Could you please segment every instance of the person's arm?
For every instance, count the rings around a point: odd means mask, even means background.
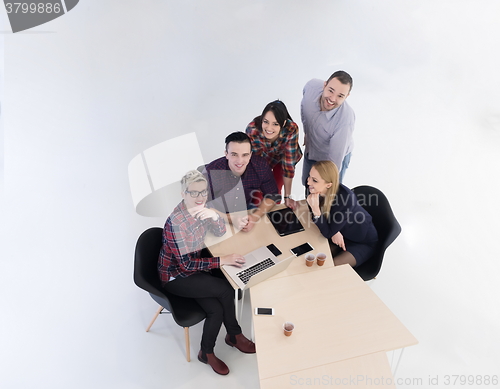
[[[251,163],[253,164],[252,168],[251,179],[260,180],[260,188],[259,188],[263,195],[263,199],[257,209],[253,213],[248,216],[248,224],[241,229],[244,231],[250,231],[255,223],[266,213],[273,208],[277,200],[281,199],[281,195],[278,192],[277,186],[272,171],[267,163],[263,158],[256,156]]]
[[[285,204],[294,210],[298,207],[297,202],[290,197],[292,189],[292,181],[295,174],[295,165],[299,162],[302,157],[302,152],[299,145],[298,138],[298,133],[299,133],[297,124],[291,121],[287,121],[287,138],[284,145],[283,150],[282,168],[283,170],[284,194]]]
[[[292,189],[292,182],[293,178],[292,177],[288,177],[284,175],[283,177],[284,189],[284,196],[285,202],[290,199],[291,201],[290,197]]]
[[[343,236],[339,230],[335,235],[333,235],[331,239],[332,243],[333,243],[340,247],[345,251],[346,251],[346,249],[344,240]]]
[[[248,216],[246,212],[224,213],[215,209],[211,209],[216,212],[222,222],[226,224],[230,224],[234,226],[237,231],[243,229],[248,223]],[[215,236],[221,236],[220,234]],[[221,234],[223,235],[225,233],[225,232]]]
[[[255,223],[259,221],[261,217],[271,210],[276,204],[274,200],[264,197],[264,198],[258,208],[252,213],[248,217],[248,223],[241,230],[245,232],[248,232],[254,227]]]
[[[248,223],[248,214],[245,212],[240,212],[242,211],[238,212],[225,214],[231,224],[233,225],[237,232],[243,229]]]
[[[342,163],[347,151],[348,147],[348,143],[354,129],[354,113],[351,111],[342,111],[341,114],[346,116],[341,118],[337,125],[339,127],[335,129],[334,135],[330,138],[330,148],[329,152],[330,158],[336,165],[340,173],[342,167]],[[350,107],[346,106],[345,107],[341,107],[341,109],[350,109]]]
[[[304,136],[303,145],[305,148],[306,144],[307,135],[306,130],[305,117],[303,111],[304,109],[302,105],[301,106],[301,117],[303,126]]]
[[[252,141],[252,138],[254,135],[256,131],[256,129],[255,122],[253,121],[247,125],[245,132],[251,139]]]
[[[303,89],[303,95],[301,103],[301,120],[303,125],[304,137],[303,146],[306,146],[307,142],[307,133],[309,128],[309,124],[307,122],[307,112],[308,108],[307,105],[311,103],[314,98],[311,88],[315,90],[314,85],[317,80],[313,79],[306,83]]]
[[[207,227],[215,236],[219,237],[225,234],[226,228],[225,219],[220,215],[218,211],[212,208],[203,207],[194,213],[193,216],[200,220],[205,222]]]
[[[230,215],[220,211],[214,208],[210,208],[215,212],[216,212],[220,219],[221,219],[227,224],[232,224],[232,219],[231,221]]]
[[[330,218],[327,219],[325,215],[321,214],[320,214],[319,218],[313,211],[314,216],[313,217],[314,222],[320,231],[323,236],[328,239],[331,239],[336,233],[340,231],[340,229],[336,223],[331,223],[332,216],[330,213]]]
[[[164,231],[164,240],[169,247],[173,255],[177,258],[181,272],[189,272],[213,269],[220,267],[220,257],[209,257],[201,258],[197,256],[198,251],[192,251],[189,247],[196,246],[193,235],[188,230],[185,224],[175,225],[172,223],[166,223]]]
[[[316,194],[310,194],[307,198],[307,202],[311,208],[313,220],[323,236],[328,239],[330,239],[339,232],[340,232],[347,222],[343,208],[337,204],[331,205],[330,214],[328,218],[322,213],[319,204],[319,194],[315,193]],[[343,200],[339,200],[338,203]]]
[[[284,184],[285,196],[284,194],[285,205],[293,210],[297,209],[299,205],[297,201],[290,197],[292,188],[292,178],[287,177],[283,177]]]

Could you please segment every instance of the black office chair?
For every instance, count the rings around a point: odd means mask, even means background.
[[[160,313],[162,313],[165,309],[171,313],[176,323],[180,326],[184,328],[186,347],[186,356],[188,363],[190,360],[190,350],[189,327],[194,325],[205,319],[206,313],[194,299],[185,298],[174,295],[167,292],[162,288],[157,268],[159,254],[162,244],[162,229],[158,227],[153,227],[143,232],[138,239],[135,250],[134,271],[134,281],[137,286],[149,292],[151,296],[160,306],[146,330],[148,332],[151,327]]]
[[[372,217],[373,222],[378,234],[379,240],[375,252],[369,260],[354,269],[363,280],[367,281],[376,277],[381,268],[384,254],[388,246],[395,240],[402,230],[400,225],[396,219],[385,195],[379,190],[370,186],[361,186],[351,189],[356,195],[359,202],[363,207]]]

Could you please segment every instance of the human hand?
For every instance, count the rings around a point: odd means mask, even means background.
[[[345,243],[344,242],[343,236],[340,232],[340,231],[333,235],[331,239],[333,243],[340,247],[345,251],[346,251]]]
[[[246,216],[231,216],[231,222],[237,231],[239,231],[243,229],[248,223],[248,215],[244,215]]]
[[[248,232],[253,229],[253,228],[255,224],[259,219],[258,217],[253,214],[247,217],[247,223],[241,230],[245,232]]]
[[[286,198],[285,201],[285,205],[293,210],[296,210],[299,206],[298,202],[290,198]]]
[[[321,211],[319,205],[319,193],[310,193],[307,198],[307,202],[311,208],[313,213],[316,215],[319,214],[321,214]]]
[[[231,254],[224,256],[220,257],[220,265],[228,265],[238,267],[242,267],[245,263],[246,261],[244,257],[238,254]]]
[[[210,218],[215,221],[218,219],[218,215],[216,211],[212,209],[208,208],[202,208],[198,210],[196,210],[192,215],[200,220],[204,220]]]

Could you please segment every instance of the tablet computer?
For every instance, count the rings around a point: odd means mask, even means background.
[[[304,231],[304,228],[298,218],[295,214],[291,208],[286,207],[282,209],[274,211],[268,212],[267,215],[277,232],[280,236],[284,236],[292,234],[298,232]]]

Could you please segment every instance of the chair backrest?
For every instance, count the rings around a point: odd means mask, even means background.
[[[162,236],[163,230],[158,227],[152,227],[142,233],[138,239],[135,250],[134,269],[134,281],[136,285],[150,293],[154,299],[167,309],[171,309],[168,299],[163,290],[157,269],[158,258],[162,245]],[[162,304],[155,298],[155,296],[161,298]]]
[[[135,252],[134,269],[134,281],[137,286],[147,291],[156,302],[164,308],[171,312],[174,319],[177,324],[183,327],[189,327],[198,323],[206,317],[206,313],[196,301],[195,299],[181,297],[167,292],[162,287],[159,275],[157,269],[159,255],[162,245],[162,239],[163,229],[158,227],[152,227],[142,233],[138,239]]]
[[[356,269],[363,279],[370,279],[375,277],[378,273],[381,267],[385,251],[390,244],[397,238],[401,231],[401,227],[395,217],[388,200],[384,194],[379,189],[369,186],[361,186],[351,189],[356,195],[361,206],[372,216],[372,220],[379,236],[379,242],[376,251],[370,260],[361,265]]]

